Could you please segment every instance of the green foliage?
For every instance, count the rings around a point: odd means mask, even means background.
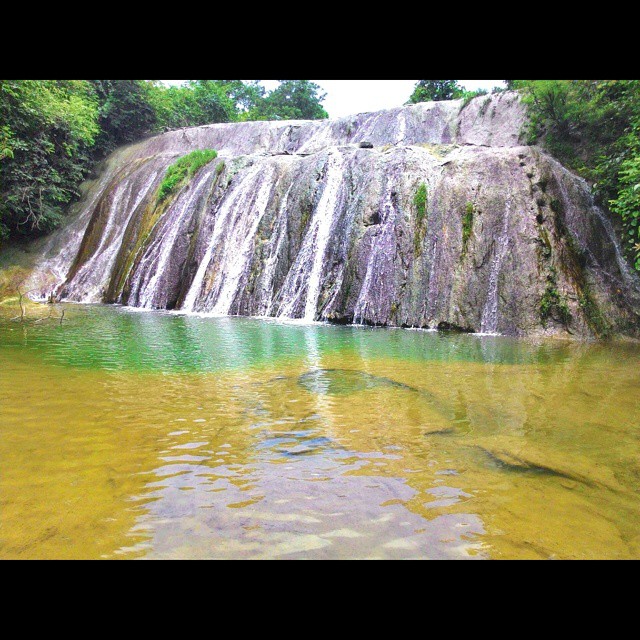
[[[462,256],[466,255],[468,241],[471,235],[473,226],[473,220],[475,209],[473,203],[468,201],[465,205],[462,217]]]
[[[640,269],[640,80],[605,80],[523,81],[509,81],[523,93],[523,99],[529,106],[530,125],[529,130],[529,143],[540,142],[561,161],[593,184],[594,194],[599,202],[609,206],[611,211],[619,217],[623,228],[625,253],[636,269]]]
[[[557,273],[554,267],[551,267],[550,273],[547,277],[547,283],[545,291],[540,302],[540,317],[543,324],[546,328],[547,320],[551,317],[556,317],[565,327],[570,323],[572,316],[565,298],[560,293],[557,288]]]
[[[221,161],[216,167],[216,175],[218,175],[224,170],[225,166],[225,162],[223,161]]]
[[[610,206],[612,211],[621,217],[625,233],[625,248],[630,256],[636,269],[640,272],[640,131],[637,123],[627,137],[630,149],[627,157],[620,162],[620,168],[618,174],[618,193],[615,199],[610,200]]]
[[[14,142],[13,137],[13,133],[10,127],[5,125],[0,128],[0,161],[4,158],[13,158],[14,155],[13,150],[13,146]]]
[[[90,167],[89,150],[94,144],[99,131],[98,116],[99,105],[90,83],[85,81],[24,80],[0,80],[0,229],[0,237],[37,235],[49,231],[60,223],[64,207],[78,195],[78,187]]]
[[[148,95],[156,116],[156,130],[160,131],[219,122],[256,120],[321,119],[329,117],[321,104],[325,97],[318,85],[306,80],[290,80],[280,81],[280,85],[269,93],[256,81],[226,80],[198,80],[186,82],[183,86],[167,87],[157,82],[148,83]]]
[[[103,152],[112,150],[116,145],[133,142],[154,129],[156,122],[156,114],[150,101],[149,88],[146,82],[139,80],[93,80],[92,83],[100,104],[100,117],[99,121],[101,132],[98,144]]]
[[[419,186],[414,196],[413,203],[415,208],[416,222],[414,233],[414,253],[420,256],[422,242],[425,236],[427,229],[426,220],[427,222],[427,211],[428,189],[426,183],[422,182]]]
[[[156,201],[161,202],[183,185],[203,166],[212,160],[217,157],[217,151],[210,149],[196,150],[182,157],[168,167],[163,180],[159,188]]]
[[[456,80],[420,80],[416,85],[413,92],[408,100],[407,104],[413,104],[428,101],[438,101],[456,99],[462,97],[465,92]]]
[[[236,104],[238,89],[234,81],[229,82],[216,80],[196,80],[179,87],[174,86],[168,87],[158,83],[150,83],[147,89],[150,103],[155,113],[156,119],[155,128],[159,131],[168,130],[182,127],[195,126],[220,122],[227,122],[236,120],[238,111]]]
[[[319,119],[329,118],[321,104],[326,96],[318,85],[307,80],[280,80],[280,85],[265,97],[259,99],[248,112],[246,119],[253,120]]]
[[[427,199],[428,191],[426,183],[422,182],[419,186],[414,196],[413,202],[416,210],[416,218],[418,225],[421,225],[426,216]]]
[[[463,104],[462,108],[464,109],[470,102],[474,98],[480,96],[487,95],[487,90],[483,89],[479,89],[472,91],[464,91],[461,97],[463,98]],[[484,111],[480,114],[484,116]],[[484,104],[488,104],[488,102]]]
[[[594,299],[589,287],[585,284],[582,291],[578,296],[578,301],[579,305],[583,310],[589,326],[594,330],[597,336],[603,338],[609,335],[611,328]]]

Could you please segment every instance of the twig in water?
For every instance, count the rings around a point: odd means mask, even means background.
[[[26,309],[23,303],[23,297],[36,289],[32,289],[22,293],[19,288],[15,288],[19,295],[19,303],[21,311],[21,315],[13,318],[11,320],[19,320],[23,323],[26,316]]]

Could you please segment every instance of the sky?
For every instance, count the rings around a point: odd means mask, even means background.
[[[312,80],[326,92],[326,98],[322,104],[331,118],[339,117],[369,111],[373,111],[401,106],[407,101],[412,92],[417,80]],[[467,90],[475,90],[481,88],[489,90],[496,86],[504,86],[504,80],[459,80],[460,84]],[[261,81],[267,89],[271,90],[278,86],[278,80],[265,80]],[[174,84],[179,84],[183,81],[172,80],[163,82]]]

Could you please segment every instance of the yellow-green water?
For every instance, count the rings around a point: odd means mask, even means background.
[[[532,343],[505,338],[315,325],[286,325],[254,319],[194,317],[68,305],[62,325],[53,319],[23,325],[0,316],[0,558],[638,558],[640,547],[640,346],[633,344]]]

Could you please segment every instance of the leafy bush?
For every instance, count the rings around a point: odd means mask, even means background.
[[[640,132],[637,124],[632,131],[633,139],[629,141],[631,146],[629,156],[620,163],[620,169],[618,173],[618,182],[619,188],[617,198],[610,201],[611,210],[622,218],[625,234],[625,251],[632,256],[634,267],[640,272]]]
[[[90,151],[99,132],[98,115],[99,106],[88,81],[20,80],[0,80],[0,239],[10,236],[33,236],[47,232],[60,223],[64,207],[78,196],[78,187],[91,165]]]
[[[161,202],[174,192],[185,183],[203,166],[217,157],[217,151],[210,149],[196,150],[182,157],[168,167],[163,180],[159,188],[156,201]]]
[[[548,284],[540,303],[540,313],[541,319],[546,326],[546,321],[555,311],[562,323],[566,326],[570,321],[572,317],[566,302],[555,286]]]
[[[279,86],[265,96],[259,98],[247,113],[246,119],[253,120],[319,119],[329,118],[321,104],[327,95],[321,91],[320,86],[308,80],[281,80]]]

